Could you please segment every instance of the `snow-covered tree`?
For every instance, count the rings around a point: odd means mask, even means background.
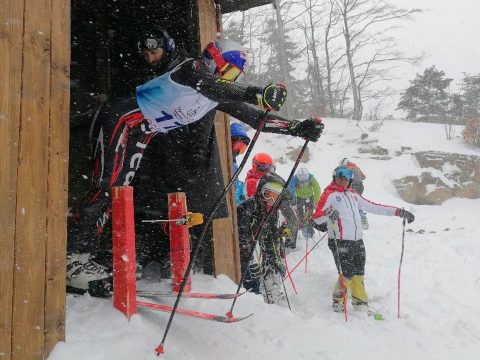
[[[470,118],[471,117],[480,117],[480,74],[474,75],[465,74],[461,84],[463,105],[463,116]]]
[[[412,119],[416,119],[420,117],[443,117],[447,115],[449,111],[450,98],[448,93],[448,89],[452,79],[446,78],[444,72],[435,68],[435,65],[425,69],[424,74],[417,74],[415,79],[410,82],[410,86],[403,92],[399,103],[396,109],[404,110],[407,114],[407,118]]]

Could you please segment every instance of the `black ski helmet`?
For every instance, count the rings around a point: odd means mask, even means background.
[[[152,26],[152,28],[142,32],[138,38],[137,46],[139,51],[148,50],[153,51],[161,47],[167,54],[167,56],[172,53],[175,49],[175,44],[174,39],[170,36],[166,30],[157,26]]]

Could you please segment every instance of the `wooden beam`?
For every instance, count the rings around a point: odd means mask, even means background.
[[[240,279],[240,265],[237,222],[236,210],[233,190],[227,194],[227,201],[230,217],[223,219],[218,219],[213,221],[213,241],[215,264],[215,274],[226,274],[234,281],[238,282]],[[215,119],[216,134],[225,185],[233,175],[233,163],[231,151],[231,144],[229,124],[229,119],[225,114],[218,112]],[[218,12],[214,1],[210,0],[198,0],[199,26],[201,47],[203,48],[209,42],[218,38],[221,29],[217,28],[220,14]]]
[[[47,190],[48,168],[50,87],[50,40],[51,0],[25,0],[24,19],[22,89],[17,193],[14,286],[12,328],[12,360],[42,359],[44,343],[44,304],[45,270],[45,251],[47,235]]]
[[[227,203],[230,217],[225,219],[219,219],[214,221],[214,241],[215,265],[216,274],[222,273],[228,275],[233,281],[237,282],[241,279],[240,268],[240,260],[236,206],[233,191],[230,191],[227,195]],[[220,156],[222,164],[222,171],[226,183],[233,175],[233,162],[231,150],[231,140],[229,123],[227,115],[223,113],[218,113],[216,120],[216,130],[219,147],[224,150],[220,152]]]
[[[66,253],[68,197],[68,158],[70,74],[70,0],[52,0],[51,15],[52,20],[50,33],[51,41],[51,72],[49,133],[50,139],[48,151],[49,166],[48,177],[48,199],[46,253],[45,275],[46,279],[45,288],[44,353],[45,359],[57,342],[64,339],[65,327],[65,303]]]
[[[23,39],[23,22],[24,2],[20,0],[3,0],[0,5],[0,126],[0,133],[2,137],[0,144],[0,217],[0,282],[1,286],[0,307],[0,357],[4,360],[11,360],[11,339],[12,317],[14,255],[16,200],[17,182],[18,148],[20,125],[21,83]]]

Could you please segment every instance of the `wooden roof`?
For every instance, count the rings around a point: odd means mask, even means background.
[[[256,7],[268,4],[272,2],[272,0],[215,0],[215,2],[221,6],[222,13],[227,13],[237,11],[244,11],[254,7]]]

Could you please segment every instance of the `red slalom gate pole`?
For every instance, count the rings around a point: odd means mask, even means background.
[[[403,259],[404,249],[405,229],[406,219],[404,216],[402,223],[403,228],[402,233],[402,241],[401,254],[398,272],[397,285],[397,318],[400,318],[400,301],[401,291],[400,293],[401,287],[400,288],[401,282],[401,270]]]
[[[169,221],[169,227],[171,262],[172,284],[172,292],[176,293],[180,291],[182,282],[190,261],[190,244],[188,227],[183,223],[175,221]],[[169,219],[185,219],[187,215],[186,195],[182,192],[176,193],[168,193],[168,199]],[[189,276],[183,292],[191,292],[191,277]]]
[[[301,260],[295,265],[289,273],[288,275],[291,275],[300,265],[308,256],[315,248],[325,237],[327,234],[326,232],[316,243],[314,240],[315,244]],[[283,278],[285,279],[284,280],[288,277],[287,276]]]
[[[128,319],[137,312],[136,295],[136,269],[134,212],[133,199],[133,187],[129,186],[118,186],[112,188],[111,194],[112,202],[112,245],[113,267],[113,306],[124,314]]]
[[[288,277],[291,283],[293,289],[296,295],[298,295],[298,293],[296,289],[296,287],[291,276],[291,272],[289,270],[286,256],[284,256],[284,259],[285,269],[287,273],[286,277]]]

